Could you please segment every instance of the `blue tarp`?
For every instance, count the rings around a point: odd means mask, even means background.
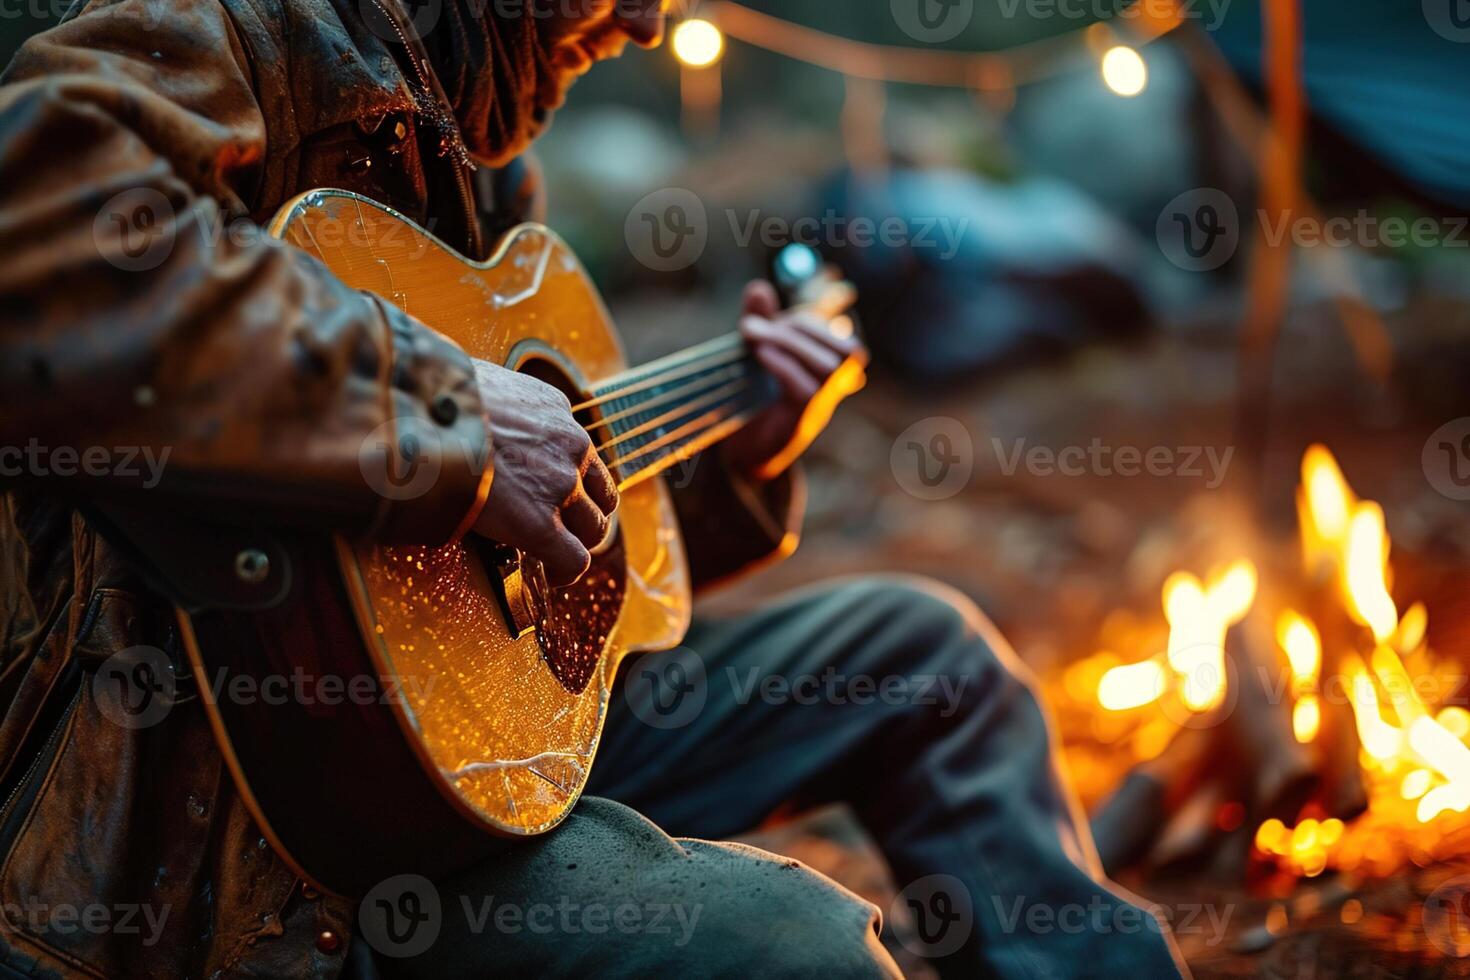
[[[1426,194],[1457,207],[1470,208],[1470,0],[1301,0],[1304,20],[1304,68],[1307,98],[1311,111]],[[1262,26],[1260,2],[1235,1],[1213,36],[1236,69],[1259,84],[1262,54]]]

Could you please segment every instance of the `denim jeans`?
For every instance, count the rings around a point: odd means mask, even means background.
[[[1050,731],[1026,673],[994,629],[965,598],[939,585],[918,579],[870,578],[805,590],[737,619],[697,621],[680,650],[634,658],[624,665],[588,791],[575,813],[556,831],[438,886],[445,903],[483,911],[507,904],[519,909],[516,928],[473,929],[449,913],[439,942],[417,957],[376,960],[384,976],[428,977],[524,974],[559,976],[894,976],[898,969],[874,936],[880,911],[805,866],[746,846],[708,842],[748,830],[776,811],[840,801],[849,805],[882,849],[917,929],[904,943],[947,976],[1171,978],[1185,970],[1165,926],[1133,897],[1104,878],[1078,807],[1058,777]],[[541,907],[542,933],[530,928],[531,907]]]

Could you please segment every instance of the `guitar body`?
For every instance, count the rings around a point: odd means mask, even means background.
[[[290,542],[282,599],[266,611],[179,614],[195,678],[251,678],[301,677],[309,695],[250,705],[197,684],[243,799],[275,849],[302,877],[335,894],[359,895],[394,873],[446,874],[495,849],[498,841],[545,832],[565,818],[582,792],[595,754],[618,664],[627,653],[676,647],[687,629],[691,603],[687,563],[667,489],[656,475],[624,489],[614,531],[581,581],[566,589],[548,590],[536,564],[477,540],[436,549],[377,546],[328,537]],[[628,369],[621,346],[600,296],[567,245],[542,226],[520,226],[485,263],[468,260],[394,212],[349,192],[311,191],[286,206],[271,227],[272,234],[313,255],[350,286],[374,292],[453,340],[474,357],[537,374],[581,402],[602,381]]]

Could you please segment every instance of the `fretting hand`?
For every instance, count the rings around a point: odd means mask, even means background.
[[[868,353],[856,338],[836,336],[821,317],[800,311],[781,311],[776,290],[768,281],[756,280],[745,288],[740,329],[760,363],[779,382],[781,397],[721,447],[726,462],[739,473],[758,479],[773,479],[802,453],[822,430],[839,401],[861,387]]]

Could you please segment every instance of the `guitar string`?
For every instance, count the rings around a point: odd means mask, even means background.
[[[704,415],[690,421],[629,453],[614,459],[610,465],[620,466],[629,461],[642,457],[662,447],[681,440],[695,437],[703,430],[723,421],[733,413],[720,414],[725,410],[716,406]]]
[[[758,413],[762,407],[757,401],[733,405],[734,410],[711,414],[711,418],[699,420],[701,424],[661,448],[663,452],[644,460],[638,467],[627,472],[619,483],[620,490],[650,475],[655,475],[682,460],[690,457],[717,441],[729,432],[741,427]]]
[[[606,415],[587,425],[586,429],[590,432],[598,428],[610,426],[614,423],[724,380],[741,376],[747,371],[748,365],[744,363],[738,363],[729,367],[699,376],[695,381],[634,404],[630,407],[609,415]]]
[[[610,449],[642,434],[661,427],[698,409],[713,405],[739,394],[750,387],[755,382],[742,378],[686,401],[659,415],[595,447],[598,452]]]
[[[636,377],[628,378],[629,372],[615,377],[608,382],[614,387],[604,387],[596,397],[572,406],[572,412],[582,411],[628,395],[673,381],[680,381],[715,367],[749,357],[749,352],[743,348],[743,339],[737,334],[732,334],[719,339],[723,345],[741,341],[740,346],[733,346],[729,349],[706,355],[702,354],[692,359],[647,378]]]
[[[682,461],[691,457],[703,449],[742,427],[760,411],[759,406],[754,406],[734,414],[711,426],[695,437],[671,449],[668,453],[658,457],[648,464],[634,471],[620,481],[617,488],[621,492],[651,476],[655,476]]]

